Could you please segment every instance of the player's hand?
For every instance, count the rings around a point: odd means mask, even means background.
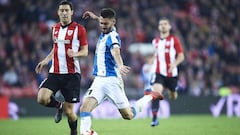
[[[124,76],[128,74],[127,73],[131,70],[131,67],[123,65],[119,67],[120,74]]]
[[[35,71],[37,74],[41,73],[42,69],[47,63],[48,62],[42,61],[39,63],[38,63],[35,69]]]
[[[68,49],[67,51],[67,55],[72,58],[73,56],[74,58],[74,53],[72,49]]]
[[[169,68],[168,73],[172,73],[173,69],[177,66],[174,64],[169,64]]]
[[[90,18],[94,19],[98,19],[98,15],[97,17],[93,12],[89,11],[85,11],[87,12],[84,12],[82,18],[87,19],[90,17]]]

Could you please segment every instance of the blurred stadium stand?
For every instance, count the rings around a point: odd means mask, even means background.
[[[133,99],[141,96],[143,92],[143,83],[141,79],[141,67],[144,62],[144,55],[138,51],[131,53],[128,49],[130,44],[139,43],[150,43],[153,38],[158,35],[157,26],[159,18],[165,16],[171,19],[173,28],[172,32],[179,36],[184,46],[186,58],[185,62],[180,66],[180,79],[179,83],[182,88],[180,93],[184,95],[189,95],[194,97],[203,96],[217,96],[219,88],[226,86],[230,88],[233,93],[239,93],[240,83],[240,0],[218,0],[214,1],[204,0],[154,0],[150,1],[146,0],[103,0],[99,1],[95,0],[72,0],[75,7],[74,19],[86,27],[88,35],[89,48],[90,52],[88,57],[81,60],[82,80],[82,85],[83,89],[87,89],[91,83],[92,77],[91,73],[92,69],[92,61],[99,32],[97,21],[84,20],[80,17],[84,11],[90,10],[98,14],[101,8],[106,7],[113,7],[117,12],[117,28],[120,34],[122,41],[122,55],[126,64],[132,67],[132,72],[125,78],[127,94],[134,94]],[[35,74],[34,69],[37,63],[45,57],[50,50],[52,44],[50,31],[51,25],[58,20],[56,13],[56,5],[59,1],[12,0],[0,0],[0,84],[0,95],[7,96],[11,98],[34,97],[36,96],[39,83],[47,76],[48,68],[40,75]]]

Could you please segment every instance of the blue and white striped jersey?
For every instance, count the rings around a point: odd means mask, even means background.
[[[101,34],[98,40],[95,53],[93,71],[93,75],[98,76],[119,76],[119,71],[117,67],[116,63],[113,56],[112,55],[110,50],[113,48],[113,45],[118,45],[120,49],[121,45],[121,42],[119,34],[117,33],[115,29],[112,30],[112,31],[107,34]]]

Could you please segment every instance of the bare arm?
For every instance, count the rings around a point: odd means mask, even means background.
[[[122,58],[120,54],[120,50],[119,47],[113,47],[113,49],[111,49],[111,53],[115,60],[119,69],[120,73],[120,74],[125,75],[129,72],[131,68],[129,66],[125,66],[123,63],[123,62]]]
[[[41,62],[38,63],[35,69],[35,72],[39,74],[42,70],[43,67],[49,63],[49,61],[53,58],[53,54],[54,50],[53,47],[51,51]]]
[[[183,52],[178,54],[176,59],[175,64],[177,66],[183,62],[184,60],[184,56]]]
[[[177,57],[174,63],[170,64],[170,67],[169,72],[172,72],[172,70],[184,61],[184,56],[183,52],[178,54],[177,53]]]
[[[85,45],[80,47],[80,51],[76,52],[75,53],[72,49],[68,49],[67,52],[68,56],[71,57],[78,57],[87,56],[88,54],[88,45]]]
[[[82,17],[82,18],[86,19],[90,17],[92,19],[98,20],[100,18],[92,12],[90,11],[86,11],[86,13],[85,11]]]

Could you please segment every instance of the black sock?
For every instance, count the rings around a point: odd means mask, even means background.
[[[71,130],[72,131],[76,131],[77,129],[77,120],[73,121],[73,122],[68,119],[68,123]]]
[[[161,100],[157,99],[156,100],[152,100],[152,104],[151,109],[152,107],[153,120],[157,119],[157,115],[159,108],[159,101]]]
[[[45,106],[50,107],[54,107],[59,108],[61,106],[61,102],[56,101],[55,97],[52,95],[50,98],[50,103]]]

